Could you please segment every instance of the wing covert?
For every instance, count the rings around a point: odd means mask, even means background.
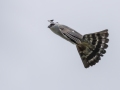
[[[64,25],[60,25],[62,26],[59,26],[59,29],[61,33],[62,33],[64,37],[68,39],[70,41],[77,44],[78,43],[80,43],[82,39],[82,35],[77,32],[74,30]]]

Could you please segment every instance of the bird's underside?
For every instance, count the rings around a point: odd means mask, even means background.
[[[108,35],[108,31],[107,29],[99,32],[89,34],[85,34],[83,37],[84,42],[82,46],[76,45],[78,52],[81,58],[85,68],[89,68],[87,67],[92,66],[99,62],[99,59],[100,61],[102,56],[104,56],[102,55],[106,53],[106,50],[104,50],[108,47],[107,43],[109,42],[109,39],[107,38],[109,34]],[[94,47],[89,47],[92,46]],[[87,45],[84,45],[85,44]]]

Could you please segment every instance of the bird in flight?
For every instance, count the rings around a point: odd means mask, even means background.
[[[51,24],[47,27],[56,34],[63,38],[64,39],[76,45],[77,49],[82,61],[85,68],[87,68],[94,65],[99,62],[99,59],[100,61],[102,56],[103,58],[103,56],[106,52],[106,50],[105,49],[109,48],[108,47],[107,43],[109,42],[108,35],[109,37],[108,29],[103,30],[98,32],[86,34],[84,35],[82,35],[73,29],[65,25],[61,24],[57,23],[59,22],[54,22],[54,20],[48,20],[50,23]]]

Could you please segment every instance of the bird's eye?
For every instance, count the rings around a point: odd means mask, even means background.
[[[56,24],[50,24],[50,27],[54,26]]]
[[[54,24],[51,24],[51,26],[54,26]]]
[[[55,25],[56,24],[51,24],[47,27],[49,28]]]

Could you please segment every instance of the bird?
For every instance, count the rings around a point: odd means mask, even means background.
[[[108,43],[109,41],[108,36],[109,36],[108,29],[105,29],[97,32],[85,34],[83,35],[71,28],[66,25],[58,23],[59,22],[54,22],[53,18],[52,20],[48,20],[49,24],[50,23],[48,27],[49,29],[57,35],[68,41],[73,44],[77,46],[76,47],[80,57],[81,57],[82,62],[85,68],[88,68],[94,65],[99,62],[99,59],[100,61],[102,56],[103,58],[103,56],[106,52],[107,47],[108,49]]]

